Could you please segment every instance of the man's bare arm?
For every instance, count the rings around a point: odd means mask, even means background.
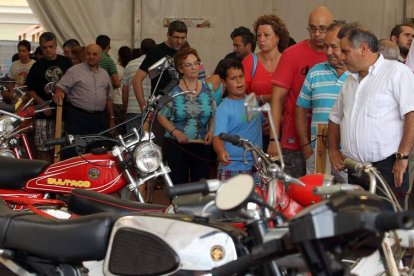
[[[282,120],[283,107],[285,98],[288,93],[288,89],[279,86],[273,85],[272,89],[271,100],[271,116],[276,130],[276,134],[280,137],[280,131]],[[275,156],[277,155],[275,142],[270,141],[268,148],[268,152],[271,156]],[[273,133],[271,131],[270,135],[270,139],[271,138],[277,139],[273,137]]]
[[[120,79],[118,73],[115,73],[111,75],[111,79],[112,87],[115,89],[120,87],[121,85]]]
[[[341,152],[340,151],[340,125],[337,124],[329,120],[328,127],[327,141],[328,143],[328,149],[331,165],[335,170],[339,171],[343,170],[344,166],[344,159]]]
[[[312,155],[313,151],[310,142],[308,130],[309,129],[308,120],[308,109],[298,106],[296,106],[295,111],[295,122],[297,134],[299,138],[299,142],[302,148],[303,155],[305,159],[307,159]]]
[[[140,69],[136,72],[136,73],[133,79],[133,82],[132,82],[135,95],[141,110],[143,112],[144,109],[146,104],[145,101],[143,87],[142,83],[145,78],[147,75],[148,74],[144,71]]]

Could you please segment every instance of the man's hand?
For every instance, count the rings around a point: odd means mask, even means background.
[[[208,131],[204,139],[205,140],[205,144],[207,145],[211,145],[211,144],[213,140],[213,135],[212,131]]]
[[[394,178],[394,183],[396,188],[401,187],[403,180],[403,174],[406,172],[408,164],[408,160],[404,159],[403,160],[399,160],[397,159],[394,163],[392,171]],[[390,182],[389,184],[391,184]]]
[[[268,155],[272,157],[276,157],[280,155],[279,154],[277,151],[276,142],[274,141],[269,141],[269,144],[267,150]]]
[[[313,150],[311,146],[311,144],[308,144],[302,147],[302,153],[305,160],[306,160],[313,154]]]
[[[56,90],[53,97],[53,101],[57,104],[58,104],[59,100],[63,100],[65,96],[65,93],[60,89],[56,89]]]
[[[223,164],[224,165],[229,165],[231,163],[230,158],[230,157],[227,151],[222,151],[218,153],[219,162]]]
[[[333,168],[337,171],[342,171],[344,168],[344,159],[341,152],[337,150],[330,149],[329,152],[329,157],[332,168]]]

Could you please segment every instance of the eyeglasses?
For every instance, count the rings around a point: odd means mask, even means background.
[[[197,61],[193,63],[186,63],[182,64],[183,67],[188,68],[192,67],[193,66],[200,66],[201,62]]]
[[[328,29],[328,27],[324,26],[314,27],[316,26],[309,26],[307,29],[308,31],[312,33],[317,33],[315,32],[319,31],[319,33],[326,33]]]

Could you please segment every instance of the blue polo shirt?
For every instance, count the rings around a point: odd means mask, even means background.
[[[311,68],[306,77],[297,100],[296,105],[305,108],[312,108],[311,134],[312,148],[315,148],[316,144],[315,142],[317,137],[317,124],[328,124],[329,118],[329,114],[340,92],[345,81],[349,75],[348,71],[345,72],[338,78],[335,68],[330,65],[329,62],[325,62],[317,64]]]

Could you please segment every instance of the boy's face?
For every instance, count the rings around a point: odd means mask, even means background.
[[[227,88],[228,96],[230,98],[235,99],[239,99],[244,98],[245,94],[245,82],[244,75],[242,70],[237,68],[229,68],[227,71],[227,78],[223,81],[223,85]]]

